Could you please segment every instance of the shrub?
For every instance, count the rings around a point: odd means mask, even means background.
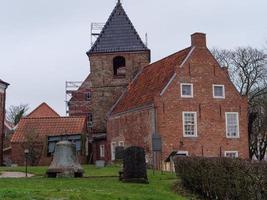
[[[146,164],[145,157],[145,153],[144,148],[132,146],[134,147],[130,147],[124,150],[123,157],[123,176],[122,180],[126,182],[127,182],[148,183],[147,174]]]
[[[203,196],[205,199],[232,200],[267,200],[267,163],[251,163],[251,162],[238,159],[222,158],[214,158],[192,157],[181,158],[177,156],[174,160],[176,173],[181,179],[184,186],[188,189]]]

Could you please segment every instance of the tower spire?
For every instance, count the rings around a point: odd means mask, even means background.
[[[121,4],[121,0],[118,0],[118,4]]]

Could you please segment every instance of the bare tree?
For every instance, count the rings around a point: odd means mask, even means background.
[[[212,52],[215,57],[221,66],[228,67],[230,77],[232,81],[235,85],[241,95],[245,95],[248,96],[249,110],[249,117],[248,115],[249,122],[248,126],[249,128],[250,156],[252,158],[254,154],[258,160],[262,160],[265,154],[266,150],[267,143],[266,130],[267,123],[266,119],[267,113],[267,103],[266,99],[267,95],[267,56],[263,50],[256,49],[251,47],[243,48],[240,47],[234,50],[229,50],[213,49]]]
[[[29,105],[27,104],[22,104],[17,106],[11,105],[9,108],[7,112],[7,119],[15,125],[17,125],[22,117],[26,115],[26,113],[29,109]]]
[[[249,126],[250,140],[250,154],[251,158],[254,154],[256,156],[257,160],[262,160],[264,159],[267,148],[267,95],[264,95],[257,98],[253,101],[254,104],[250,106],[249,122]]]
[[[233,50],[227,50],[213,49],[212,52],[215,57],[219,63],[223,66],[228,67],[231,80],[232,80],[236,87],[239,91],[241,95],[246,95],[249,99],[250,104],[257,97],[262,95],[267,94],[267,56],[264,51],[249,47],[245,48],[240,48]]]
[[[33,166],[37,165],[41,156],[42,150],[42,144],[43,144],[38,133],[34,130],[36,129],[28,128],[27,127],[27,131],[24,137],[23,149],[28,149],[29,152],[27,156],[31,166]]]

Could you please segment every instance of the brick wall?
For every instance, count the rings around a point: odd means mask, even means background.
[[[3,148],[4,132],[4,128],[5,112],[5,107],[6,93],[6,89],[7,85],[0,83],[0,166],[3,165]]]
[[[25,160],[24,147],[23,143],[11,143],[11,158],[12,162],[20,166],[24,166],[25,164]],[[39,149],[41,153],[37,163],[38,163],[38,166],[48,166],[50,165],[53,158],[52,156],[47,156],[46,147],[45,148],[42,144],[41,146],[40,144]],[[78,158],[81,164],[86,164],[87,162],[87,157],[83,155],[79,156],[78,157]]]
[[[87,78],[83,84],[84,85],[80,90],[73,94],[74,97],[70,104],[69,108],[71,116],[76,115],[85,115],[88,113],[93,113],[93,127],[91,131],[94,133],[106,133],[106,123],[107,119],[106,116],[108,112],[120,96],[129,83],[134,77],[138,71],[142,69],[142,67],[148,64],[150,59],[150,52],[148,51],[146,52],[117,53],[108,54],[102,53],[97,54],[93,54],[89,56],[90,66],[90,77]],[[113,59],[117,56],[123,56],[126,61],[126,74],[125,78],[119,78],[114,76],[113,71]],[[85,102],[85,94],[90,91],[92,92],[92,97],[90,101]]]
[[[151,151],[152,145],[151,147],[152,132],[153,134],[155,129],[154,124],[154,109],[150,107],[148,108],[127,113],[121,115],[115,116],[110,117],[108,121],[108,129],[107,142],[110,148],[111,148],[110,144],[113,142],[116,142],[116,145],[119,146],[119,142],[123,140],[125,148],[132,146],[140,146],[144,148],[146,152],[148,160],[151,160]],[[109,159],[111,159],[111,155],[109,150]]]

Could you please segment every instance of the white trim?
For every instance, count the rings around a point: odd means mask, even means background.
[[[193,98],[194,94],[193,96],[194,93],[193,90],[193,84],[191,83],[180,83],[180,94],[182,98]],[[191,86],[191,95],[183,95],[182,92],[183,92],[182,87],[185,86]]]
[[[180,68],[183,67],[183,66],[187,61],[193,52],[195,48],[195,47],[196,46],[192,47],[189,53],[180,66]]]
[[[187,157],[189,155],[188,151],[177,151],[176,155],[180,155],[185,154]]]
[[[160,94],[161,97],[165,92],[169,86],[176,76],[176,74],[175,72],[167,84],[163,89]]]
[[[11,127],[6,121],[5,119],[4,124],[10,131],[13,131],[15,129]]]
[[[104,158],[105,156],[105,145],[102,144],[99,146],[100,150],[100,158]]]
[[[117,143],[115,142],[111,142],[111,160],[114,161],[115,159],[115,151]],[[114,145],[115,146],[113,146],[113,145]],[[114,147],[114,150],[113,148]]]
[[[188,137],[186,138],[190,137],[188,138],[192,137],[190,138],[198,137],[197,132],[197,112],[185,111],[183,113],[182,111],[183,126],[183,137]],[[186,135],[185,132],[185,123],[184,114],[187,114],[185,113],[194,114],[195,126],[195,131],[194,129],[195,134],[193,135]]]
[[[239,156],[239,155],[238,151],[224,151],[224,157],[228,157],[225,155],[228,153],[235,153],[236,155],[235,159],[236,158],[240,157]]]
[[[226,138],[240,138],[239,122],[239,113],[237,112],[225,112],[225,122],[226,128],[225,132],[226,134]],[[227,131],[228,131],[228,127],[227,116],[229,114],[236,114],[237,120],[237,135],[235,136],[228,136]]]
[[[124,141],[119,141],[119,145],[120,147],[124,147]]]
[[[174,73],[174,74],[171,78],[168,83],[163,89],[160,94],[161,97],[165,92],[174,79],[176,75],[176,73]],[[196,47],[192,47],[190,51],[186,57],[183,61],[181,65],[179,66],[180,68],[183,67],[183,66],[187,61],[189,59],[195,48]]]
[[[217,84],[213,84],[213,98],[218,99],[225,99],[225,86],[223,85]],[[222,87],[223,91],[223,96],[215,96],[215,87]]]

